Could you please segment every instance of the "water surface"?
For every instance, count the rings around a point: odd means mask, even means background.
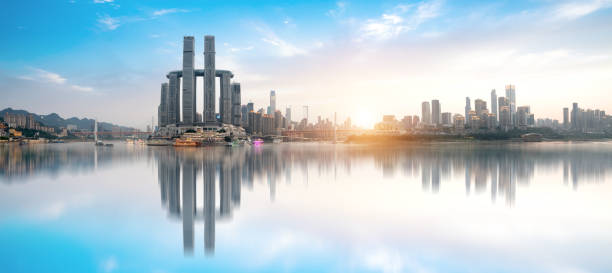
[[[118,143],[112,148],[80,143],[0,147],[0,265],[3,272],[508,272],[612,272],[612,180],[612,142],[580,143],[446,143],[393,146],[339,145],[315,143],[234,147],[184,148],[135,146]]]

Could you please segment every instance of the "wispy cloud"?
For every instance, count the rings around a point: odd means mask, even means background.
[[[559,5],[554,9],[554,13],[556,18],[567,19],[576,19],[587,15],[597,11],[598,10],[612,7],[612,0],[592,0],[590,1],[583,1],[569,2],[563,3]]]
[[[37,68],[32,68],[31,66],[30,70],[34,72],[32,74],[19,76],[18,78],[23,80],[40,82],[45,83],[50,83],[59,85],[63,85],[67,84],[67,79],[59,74],[41,69]],[[85,92],[94,92],[94,89],[92,87],[70,84],[72,85],[67,85],[70,89],[74,91]]]
[[[167,14],[176,13],[183,13],[190,12],[190,10],[185,9],[171,8],[169,9],[165,9],[157,10],[153,12],[153,16],[162,16]]]
[[[62,84],[66,82],[66,79],[59,75],[59,74],[36,68],[30,68],[34,73],[30,75],[24,75],[19,77],[20,79],[27,80],[44,82],[49,83]]]
[[[104,15],[98,15],[98,17],[97,21],[99,25],[100,28],[104,30],[112,30],[110,31],[117,29],[120,25],[120,20],[117,18],[112,17],[106,14]]]
[[[342,16],[345,12],[347,4],[344,2],[337,2],[335,8],[330,10],[326,12],[326,15],[331,17],[336,18]]]
[[[71,85],[71,88],[74,90],[84,92],[93,92],[93,88],[92,87],[76,85]]]
[[[297,55],[302,55],[308,53],[303,49],[298,47],[282,39],[275,34],[272,30],[267,27],[257,27],[256,30],[264,36],[261,40],[266,43],[272,45],[278,49],[278,54],[283,57],[289,57]]]
[[[359,40],[370,38],[381,40],[389,39],[397,36],[406,31],[412,30],[428,20],[438,17],[443,2],[435,0],[437,1],[423,2],[416,4],[402,4],[398,5],[392,10],[386,13],[382,14],[380,18],[366,20],[361,27],[361,36]]]
[[[97,3],[111,3],[115,1],[113,0],[95,0],[92,2]]]

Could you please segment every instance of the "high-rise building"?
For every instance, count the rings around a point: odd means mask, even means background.
[[[422,102],[422,123],[425,125],[431,124],[431,114],[430,103],[428,102]]]
[[[203,118],[204,122],[216,122],[216,115],[215,104],[216,90],[215,81],[216,77],[215,58],[215,37],[208,35],[204,37],[205,42],[204,45],[204,54],[205,60],[204,67],[204,107]]]
[[[529,106],[519,106],[521,107],[517,107],[516,120],[517,118],[517,125],[520,127],[524,127],[528,126],[529,122],[530,114],[531,114]]]
[[[162,127],[168,124],[168,92],[169,88],[168,87],[168,83],[162,83],[161,86],[161,95],[159,108],[158,115],[158,127]]]
[[[240,83],[233,83],[231,84],[231,88],[232,118],[232,124],[236,126],[240,126],[241,124],[241,108],[240,110],[241,102],[241,92]]]
[[[498,103],[496,91],[494,88],[491,92],[491,112],[497,116],[498,114],[498,108],[497,103]]]
[[[285,117],[286,119],[289,124],[292,122],[291,112],[291,108],[289,107],[286,108]]]
[[[476,114],[479,116],[480,116],[487,110],[487,106],[486,101],[485,101],[481,99],[476,99],[474,102]]]
[[[466,125],[469,120],[469,113],[471,110],[471,105],[470,98],[468,97],[466,97],[465,112],[465,119]]]
[[[511,122],[512,126],[517,124],[515,116],[516,114],[516,99],[515,86],[511,84],[505,86],[506,98],[508,99],[511,117]]]
[[[249,127],[248,126],[248,116],[247,105],[242,105],[240,110],[241,112],[241,126],[243,126],[245,128]]]
[[[441,108],[439,100],[432,100],[431,104],[432,114],[432,124],[439,125],[441,124]]]
[[[451,115],[453,115],[449,112],[445,112],[441,114],[441,123],[444,125],[450,125],[452,124]]]
[[[564,107],[563,110],[563,127],[566,129],[570,128],[569,127],[569,109],[566,107]]]
[[[168,76],[169,81],[168,108],[168,124],[176,124],[181,122],[180,106],[180,81],[176,73],[170,73]]]
[[[270,93],[270,103],[268,111],[269,116],[270,115],[274,115],[274,114],[276,111],[276,94],[274,90],[271,90]]]
[[[571,128],[575,130],[579,129],[579,126],[578,117],[580,113],[580,110],[578,106],[578,103],[573,103],[572,107],[571,116]]]
[[[185,36],[183,46],[183,57],[182,86],[183,110],[183,124],[192,124],[195,122],[196,104],[196,87],[195,70],[194,55],[195,41],[193,36]]]

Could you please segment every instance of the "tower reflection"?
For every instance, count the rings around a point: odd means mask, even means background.
[[[492,204],[501,198],[507,206],[514,206],[519,187],[528,187],[537,170],[562,174],[561,184],[571,180],[573,189],[577,189],[580,183],[600,183],[612,169],[612,148],[606,149],[583,147],[566,150],[555,146],[499,145],[476,145],[434,144],[415,147],[351,146],[327,146],[317,147],[295,144],[243,148],[212,147],[201,149],[155,149],[152,153],[157,161],[161,202],[168,210],[169,216],[182,219],[185,255],[192,255],[194,247],[194,222],[204,221],[204,248],[207,255],[213,254],[215,247],[215,229],[217,220],[231,220],[233,211],[241,207],[242,189],[252,190],[255,181],[268,188],[270,203],[276,199],[278,183],[284,182],[290,184],[292,179],[301,179],[307,185],[309,175],[315,174],[324,180],[334,180],[339,171],[350,175],[355,165],[363,166],[364,159],[373,159],[375,167],[381,171],[381,179],[395,176],[395,169],[399,168],[406,177],[420,176],[422,191],[434,194],[444,190],[443,183],[451,183],[453,176],[465,181],[465,191],[468,196],[489,193]],[[201,175],[203,196],[197,196],[198,179]],[[197,211],[197,203],[203,204],[203,210]],[[299,175],[293,175],[294,171],[299,171]]]

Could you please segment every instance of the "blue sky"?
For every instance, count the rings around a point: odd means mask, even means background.
[[[537,117],[561,118],[561,109],[576,101],[584,108],[601,108],[612,112],[612,102],[600,100],[612,90],[612,17],[610,0],[558,1],[540,0],[518,1],[242,1],[140,1],[105,0],[67,1],[12,1],[4,4],[0,14],[0,34],[3,38],[0,49],[0,107],[22,108],[39,113],[56,112],[64,116],[93,117],[117,123],[143,128],[156,113],[160,86],[167,71],[181,68],[181,42],[184,35],[196,36],[196,65],[203,67],[203,35],[216,35],[217,68],[232,70],[242,85],[243,102],[253,101],[257,107],[266,107],[269,90],[276,90],[280,107],[292,106],[295,118],[302,118],[302,105],[310,105],[310,119],[320,115],[331,118],[336,110],[341,120],[350,115],[357,124],[369,126],[384,114],[407,115],[419,114],[420,101],[440,99],[443,112],[463,113],[464,96],[487,99],[492,88],[502,95],[504,85],[511,83],[517,85],[517,105],[530,105]],[[199,96],[198,112],[203,106]]]

